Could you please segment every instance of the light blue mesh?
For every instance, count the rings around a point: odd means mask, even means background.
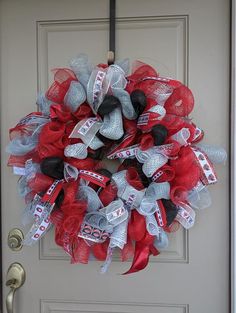
[[[92,72],[92,66],[90,63],[86,54],[81,53],[75,58],[70,61],[70,66],[72,70],[75,74],[80,83],[84,86],[85,90],[87,87],[87,86],[90,76]]]
[[[72,81],[68,90],[64,98],[64,103],[70,108],[72,112],[74,112],[78,109],[81,104],[85,102],[86,98],[86,93],[84,88],[81,83],[76,81]]]
[[[40,113],[41,111],[44,115],[49,116],[50,112],[50,107],[52,103],[50,100],[48,100],[42,92],[39,92],[37,97],[37,101],[36,102],[38,106]]]

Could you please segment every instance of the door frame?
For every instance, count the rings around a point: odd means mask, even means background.
[[[229,193],[230,223],[229,221],[230,229],[229,246],[230,250],[229,263],[229,284],[230,290],[229,294],[230,302],[230,313],[236,313],[236,0],[230,0],[230,46],[230,53],[229,57],[230,61],[230,82],[229,86],[230,90],[230,97],[229,101],[230,105],[229,114],[229,189],[230,195]],[[5,303],[3,296],[2,289],[3,291],[4,277],[5,273],[3,273],[2,266],[2,246],[3,244],[1,235],[0,242],[0,309],[0,313],[3,312],[3,307]],[[0,236],[2,232],[1,207],[1,203],[0,206]],[[1,199],[1,193],[0,195],[0,201]],[[1,159],[0,164],[1,166]],[[0,177],[1,179],[1,172]]]
[[[229,132],[230,136],[229,141],[229,168],[230,190],[230,242],[230,264],[229,271],[231,307],[231,313],[236,313],[236,70],[235,72],[236,64],[236,29],[235,31],[236,23],[236,0],[231,0],[231,41],[230,73],[231,86],[230,99],[229,122],[230,131]]]

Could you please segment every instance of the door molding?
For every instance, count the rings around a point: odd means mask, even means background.
[[[231,62],[230,66],[231,74],[231,102],[229,114],[229,125],[230,129],[229,148],[229,168],[230,190],[230,208],[231,212],[230,217],[230,234],[230,270],[229,275],[231,294],[230,293],[231,306],[231,313],[236,313],[236,133],[235,135],[236,129],[236,75],[235,71],[236,63],[236,29],[235,31],[236,23],[236,0],[231,0]]]

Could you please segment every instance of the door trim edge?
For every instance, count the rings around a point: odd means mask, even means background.
[[[236,77],[235,69],[236,65],[236,29],[235,31],[236,23],[236,0],[231,0],[231,30],[230,34],[231,38],[230,61],[230,82],[231,80],[230,89],[230,96],[229,125],[230,128],[229,131],[230,136],[229,141],[229,162],[230,196],[230,259],[229,275],[230,287],[230,295],[231,313],[236,313],[236,138],[235,134],[236,130]]]

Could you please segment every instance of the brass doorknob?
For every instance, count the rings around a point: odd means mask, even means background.
[[[9,248],[13,251],[17,251],[21,250],[22,246],[22,241],[23,243],[24,236],[21,230],[16,228],[14,228],[9,232],[8,239],[8,244]]]
[[[10,290],[7,296],[6,301],[6,305],[7,313],[13,313],[14,295],[16,290],[22,286],[24,284],[25,280],[25,271],[21,264],[17,263],[12,263],[14,264],[11,264],[8,270],[6,280],[6,286],[10,286]]]

